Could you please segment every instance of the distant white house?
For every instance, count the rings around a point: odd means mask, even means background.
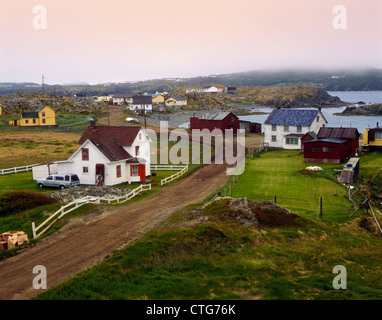
[[[223,92],[223,89],[219,88],[218,88],[215,86],[205,86],[200,89],[193,89],[195,88],[190,89],[186,89],[185,93],[187,94],[194,93],[216,93]]]
[[[140,127],[128,127],[96,126],[94,120],[79,139],[79,147],[68,160],[57,162],[57,171],[59,174],[68,173],[73,173],[78,175],[81,184],[90,185],[103,185],[110,186],[122,183],[142,182],[151,174],[150,169],[150,139],[145,130]]]
[[[118,105],[129,104],[133,102],[133,97],[137,95],[138,94],[132,93],[128,93],[124,94],[116,94],[112,97],[112,101],[114,105]]]
[[[206,93],[215,93],[222,92],[223,90],[214,86],[204,86],[201,91],[201,92]]]
[[[130,103],[129,107],[131,111],[135,111],[139,113],[143,112],[144,109],[147,112],[152,112],[152,96],[148,95],[137,95],[133,97],[132,103]]]
[[[269,147],[287,149],[301,149],[301,139],[307,132],[313,132],[317,134],[320,128],[327,126],[327,121],[321,111],[321,108],[308,110],[302,109],[286,109],[278,108],[273,110],[264,123],[264,142],[268,143]]]

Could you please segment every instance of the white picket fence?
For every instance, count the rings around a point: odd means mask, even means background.
[[[30,165],[26,166],[16,167],[10,168],[0,169],[0,175],[12,174],[24,172],[28,172],[32,170],[32,166],[33,167],[37,165]]]
[[[168,177],[161,180],[161,184],[163,187],[163,185],[172,181],[176,179],[184,174],[188,171],[189,167],[187,164],[186,166],[184,166],[182,170]]]
[[[58,210],[54,213],[46,220],[36,228],[34,222],[32,222],[32,228],[33,238],[36,239],[48,230],[56,221],[72,211],[75,210],[81,206],[88,203],[95,203],[108,202],[109,204],[113,202],[120,203],[125,202],[131,199],[141,192],[144,191],[151,190],[151,183],[146,185],[140,185],[138,188],[134,189],[125,195],[120,197],[106,198],[108,197],[98,197],[88,196],[78,199],[63,206]],[[47,225],[41,232],[37,233],[43,226]],[[51,222],[48,226],[46,223]]]

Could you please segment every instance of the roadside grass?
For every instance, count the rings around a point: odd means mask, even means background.
[[[304,169],[311,164],[303,162],[303,155],[296,151],[291,151],[282,150],[265,153],[251,159],[246,159],[246,165],[245,172],[240,176],[235,184],[231,183],[232,190],[230,194],[234,197],[247,197],[252,200],[256,201],[265,200],[273,201],[274,195],[278,204],[289,209],[293,212],[303,217],[312,218],[316,218],[319,205],[319,198],[323,197],[323,212],[322,221],[340,223],[347,221],[352,206],[346,197],[346,188],[335,181],[334,169],[339,169],[343,167],[343,164],[318,164],[325,170],[321,173],[304,173]]]
[[[50,300],[74,300],[105,299],[116,300],[135,299],[172,299],[218,300],[233,299],[278,299],[282,300],[297,299],[378,299],[382,293],[382,280],[380,276],[382,258],[379,253],[382,247],[381,240],[352,223],[339,227],[308,219],[305,224],[297,228],[285,227],[272,228],[268,227],[244,227],[235,222],[216,222],[185,228],[159,228],[147,234],[130,246],[118,251],[93,268],[78,274],[73,278],[39,295],[33,299]],[[345,265],[348,273],[348,290],[334,290],[332,283],[335,276],[332,268],[337,265]],[[187,216],[183,208],[176,216]]]
[[[59,209],[64,203],[56,203],[54,204],[44,205],[15,214],[4,217],[0,217],[0,234],[9,231],[24,231],[28,236],[30,242],[29,246],[33,245],[43,238],[53,234],[67,223],[69,219],[73,217],[87,214],[94,211],[95,205],[93,204],[87,204],[70,213],[59,220],[37,240],[33,240],[32,227],[31,223],[34,222],[37,226],[47,219],[50,215]],[[0,260],[15,254],[27,247],[23,246],[10,250],[0,251]]]

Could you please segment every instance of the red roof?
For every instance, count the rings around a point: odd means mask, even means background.
[[[351,140],[360,136],[359,135],[357,128],[339,128],[321,127],[317,135],[317,139],[324,139],[328,138],[339,139],[347,139]]]
[[[142,127],[97,127],[89,126],[86,130],[81,137],[78,142],[81,146],[86,140],[90,140],[110,161],[116,161],[133,158],[123,147],[127,147],[131,146],[141,128]]]

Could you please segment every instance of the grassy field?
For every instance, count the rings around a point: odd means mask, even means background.
[[[264,299],[378,299],[382,294],[382,281],[380,277],[382,258],[380,254],[382,247],[380,239],[358,227],[356,221],[339,227],[308,219],[300,227],[275,227],[245,228],[233,220],[224,221],[217,220],[208,224],[179,228],[176,223],[167,222],[165,226],[149,233],[129,247],[116,252],[94,268],[76,275],[74,278],[40,295],[35,299],[114,299],[118,300],[131,299],[187,299],[208,300],[241,299],[249,300]],[[347,269],[347,290],[334,290],[332,283],[334,276],[333,267],[337,265],[344,265]],[[193,207],[179,211],[173,221],[191,221]]]
[[[19,131],[6,132],[2,132],[0,136],[0,168],[11,168],[17,166],[29,165],[58,160],[64,160],[71,156],[78,147],[77,143],[81,134],[75,133],[60,132],[51,130],[38,131],[36,130],[27,130]]]
[[[321,174],[310,174],[304,173],[304,169],[311,164],[304,163],[302,154],[297,151],[287,151],[283,150],[264,153],[259,157],[247,160],[245,173],[239,177],[239,180],[232,189],[232,197],[247,197],[252,200],[258,201],[263,200],[273,200],[274,195],[276,195],[277,203],[304,217],[312,218],[316,217],[319,204],[319,198],[323,197],[323,221],[345,222],[347,218],[348,209],[352,204],[346,200],[346,188],[334,181],[334,170],[343,167],[343,165],[324,164],[320,166],[326,171]]]

